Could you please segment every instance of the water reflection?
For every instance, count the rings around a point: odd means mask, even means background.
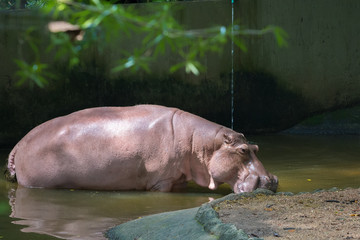
[[[19,187],[15,184],[9,184],[0,179],[0,203],[7,201],[7,195],[10,190],[9,199],[12,208],[10,217],[0,214],[0,236],[4,236],[4,239],[30,239],[29,234],[19,232],[33,232],[31,239],[47,239],[51,236],[68,239],[103,239],[103,232],[113,226],[141,216],[162,212],[195,207],[207,202],[210,197],[217,198],[230,192],[226,188],[216,194],[207,190],[196,188],[187,189],[192,193],[162,193],[140,192],[108,192],[37,189],[28,189]],[[310,191],[320,188],[327,189],[333,187],[345,188],[350,187],[360,187],[360,136],[293,136],[271,135],[269,136],[248,136],[249,140],[256,142],[260,147],[259,158],[268,170],[279,177],[279,191],[289,191],[293,192]],[[10,149],[0,153],[0,161],[5,159]]]
[[[217,198],[221,196],[216,194],[207,194],[208,196],[196,194],[161,193],[141,192],[103,192],[37,189],[32,189],[24,188],[19,186],[16,190],[11,188],[9,198],[12,210],[11,217],[19,219],[12,222],[15,224],[26,226],[21,231],[44,234],[67,239],[103,239],[103,231],[113,226],[141,216],[178,209],[190,208],[195,206],[199,206],[203,203],[208,201],[209,197]]]

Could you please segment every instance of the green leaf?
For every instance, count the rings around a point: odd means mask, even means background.
[[[277,42],[280,47],[287,47],[288,45],[287,40],[289,36],[288,35],[282,28],[275,26],[274,29],[275,39],[276,37]]]
[[[78,57],[72,57],[69,62],[69,64],[70,68],[71,68],[79,64],[80,61]]]
[[[110,70],[114,73],[122,71],[126,69],[128,69],[134,66],[135,64],[135,60],[133,56],[131,56],[124,62],[120,62],[119,65],[111,69],[113,70]]]
[[[140,67],[145,71],[148,73],[152,72],[151,71],[148,64],[144,62],[145,63],[139,63]]]
[[[124,70],[125,69],[127,69],[123,66],[125,65],[119,65],[111,69],[111,72],[114,73],[120,72]]]
[[[125,68],[130,68],[135,65],[135,61],[134,56],[133,58],[132,56],[128,58],[128,60],[124,65]]]
[[[88,19],[83,23],[81,24],[81,28],[84,29],[92,27],[96,24],[94,24],[95,19],[94,18],[90,18]]]
[[[30,78],[41,88],[44,88],[44,83],[48,83],[47,82],[42,76],[35,74],[31,75],[30,74]]]
[[[22,69],[26,67],[28,65],[23,61],[18,59],[14,59],[15,63],[19,66],[18,67]]]
[[[96,6],[97,8],[102,9],[103,7],[103,6],[99,0],[92,0],[92,1]]]
[[[276,40],[279,47],[287,47],[288,45],[287,40],[289,36],[288,36],[287,32],[280,27],[271,25],[268,26],[262,30],[262,32],[263,34],[268,32],[272,32],[274,35]]]
[[[14,62],[18,65],[19,69],[16,73],[16,75],[20,77],[20,78],[16,84],[18,86],[22,85],[23,84],[29,79],[31,79],[30,84],[33,82],[41,88],[45,87],[45,85],[49,83],[48,82],[44,76],[52,76],[46,72],[46,68],[49,66],[46,64],[39,63],[29,64],[24,61],[19,60],[15,58]]]
[[[144,37],[142,42],[137,46],[135,41],[128,53],[122,54],[118,65],[113,68],[111,72],[117,72],[129,69],[133,71],[140,69],[150,72],[149,62],[170,49],[178,56],[182,58],[179,63],[170,67],[169,71],[172,73],[182,68],[188,73],[199,75],[204,68],[198,60],[209,52],[221,52],[228,40],[232,39],[235,45],[243,51],[247,51],[246,43],[242,40],[244,36],[259,36],[270,33],[274,35],[278,46],[287,46],[287,33],[279,27],[271,26],[259,30],[243,29],[236,24],[231,26],[217,26],[198,29],[186,29],[173,18],[174,5],[170,4],[154,4],[152,11],[139,11],[131,5],[125,7],[119,4],[114,6],[115,0],[106,1],[102,0],[77,1],[73,0],[50,0],[44,9],[54,20],[58,17],[82,28],[85,32],[83,41],[71,41],[66,33],[51,33],[51,45],[44,49],[52,50],[53,54],[62,61],[67,61],[69,69],[80,63],[80,56],[87,55],[82,53],[93,47],[101,51],[101,49],[107,47],[109,42],[112,43],[114,39],[126,34],[130,40],[135,33]],[[30,29],[26,41],[33,54],[34,63],[17,62],[19,69],[17,75],[22,83],[29,81],[40,86],[46,86],[49,75],[47,65],[39,65],[43,48],[39,41],[31,37],[32,30]],[[171,0],[162,0],[166,2]]]
[[[235,36],[232,37],[234,38],[232,38],[235,45],[240,48],[243,52],[247,52],[247,48],[243,40],[244,39],[239,38]]]
[[[188,73],[192,73],[197,76],[200,74],[199,70],[195,65],[193,62],[187,62],[185,68],[186,72]]]
[[[170,73],[173,73],[179,70],[180,68],[185,67],[186,63],[185,62],[181,62],[181,63],[176,64],[170,67]]]

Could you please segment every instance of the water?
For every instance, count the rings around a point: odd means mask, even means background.
[[[0,235],[7,239],[29,239],[29,233],[39,233],[33,235],[31,239],[41,239],[44,235],[67,239],[104,239],[103,232],[107,229],[118,224],[147,215],[168,211],[190,208],[198,206],[206,202],[211,198],[217,198],[222,196],[221,194],[207,193],[164,193],[142,192],[111,192],[71,190],[29,189],[2,182],[0,204],[11,203],[11,209],[9,208],[6,213],[0,214]],[[9,193],[9,197],[5,196]]]
[[[274,136],[257,136],[248,138],[255,142],[261,147],[258,156],[268,170],[279,177],[280,186],[277,191],[289,191],[293,192],[312,191],[320,188],[327,189],[334,187],[344,188],[349,187],[360,187],[360,136],[284,136],[280,135]]]
[[[0,180],[0,239],[55,239],[59,238],[74,239],[103,239],[103,232],[107,229],[123,222],[143,216],[156,213],[199,206],[211,198],[218,198],[231,192],[226,185],[217,193],[191,186],[188,193],[117,192],[108,192],[34,189],[18,188],[17,185]],[[249,140],[256,142],[260,147],[259,158],[268,170],[279,177],[279,191],[289,191],[296,192],[335,187],[343,188],[350,187],[360,187],[360,137],[350,136],[343,136],[329,137],[268,135],[270,136],[248,136]],[[0,161],[5,159],[10,150],[1,150],[0,155]]]

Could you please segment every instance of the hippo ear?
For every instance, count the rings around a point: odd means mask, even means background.
[[[223,136],[224,138],[224,143],[228,144],[232,144],[234,140],[233,137],[233,135],[225,133]]]

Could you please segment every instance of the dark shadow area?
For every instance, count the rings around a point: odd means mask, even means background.
[[[0,89],[0,123],[2,127],[0,134],[0,146],[11,147],[25,135],[29,130],[42,123],[53,118],[86,108],[102,106],[129,106],[139,104],[156,104],[179,108],[223,125],[230,125],[230,97],[228,93],[228,80],[217,80],[203,78],[197,81],[185,80],[174,75],[168,75],[162,78],[158,78],[148,74],[135,74],[140,77],[122,77],[110,80],[103,69],[94,63],[90,63],[85,66],[67,72],[57,70],[62,73],[51,85],[43,89],[36,87],[30,87],[26,85],[19,87],[15,86],[16,80],[9,78],[5,88]]]
[[[275,78],[269,74],[261,72],[236,72],[234,79],[234,128],[240,132],[251,133],[264,133],[275,132],[290,127],[304,117],[308,112],[308,106],[305,102],[300,94],[292,92],[278,84]]]

